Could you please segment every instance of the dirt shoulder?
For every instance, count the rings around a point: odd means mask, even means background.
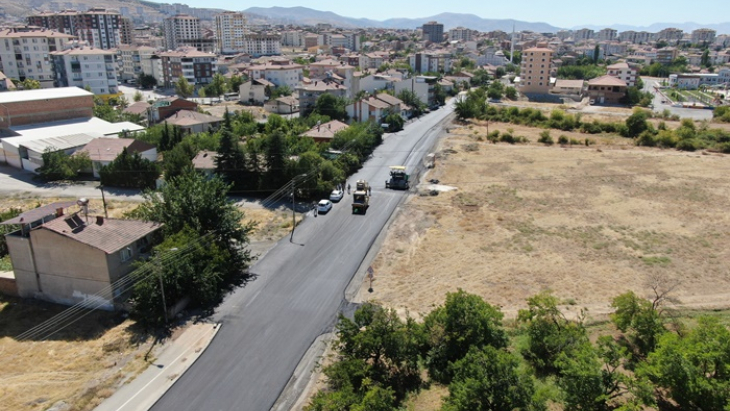
[[[524,306],[525,299],[543,290],[551,290],[570,307],[587,307],[595,316],[608,312],[611,298],[630,289],[647,298],[652,292],[651,284],[666,286],[678,284],[673,293],[679,302],[697,308],[729,306],[730,281],[723,263],[729,258],[730,220],[726,212],[730,202],[730,182],[726,179],[730,158],[721,155],[634,148],[630,140],[608,136],[591,136],[596,146],[546,147],[535,143],[540,129],[490,123],[489,131],[513,129],[515,134],[528,137],[533,143],[526,145],[490,144],[485,141],[486,124],[454,128],[440,146],[436,168],[426,176],[458,189],[435,196],[415,196],[402,208],[373,264],[377,277],[372,295],[363,287],[359,296],[414,314],[425,313],[443,302],[446,293],[461,288],[484,297],[488,302],[502,307],[508,317]],[[561,133],[582,140],[587,136],[576,133]]]

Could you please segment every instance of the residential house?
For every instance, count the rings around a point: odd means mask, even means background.
[[[438,77],[428,76],[415,76],[394,83],[394,91],[395,95],[399,95],[404,90],[410,91],[414,93],[420,101],[429,106],[433,105],[434,101],[434,86],[438,80]]]
[[[83,154],[88,155],[92,163],[92,173],[95,178],[100,178],[100,173],[101,168],[108,165],[118,157],[125,148],[129,154],[137,153],[146,160],[156,163],[158,159],[156,147],[140,140],[125,138],[108,138],[96,138],[87,143],[84,147],[77,151],[74,155],[79,155]]]
[[[300,109],[301,115],[306,116],[312,111],[318,98],[324,94],[330,94],[336,97],[346,97],[347,93],[347,88],[338,84],[330,84],[324,81],[315,81],[311,83],[303,84],[297,87],[299,98]]]
[[[15,84],[3,73],[0,70],[0,92],[15,90],[16,88]]]
[[[656,50],[656,62],[663,64],[671,64],[678,56],[678,50],[673,47],[666,47]]]
[[[303,78],[303,66],[298,64],[294,64],[291,60],[283,58],[274,58],[262,64],[254,64],[247,68],[248,75],[250,79],[264,79],[276,85],[276,87],[282,87],[286,86],[293,90],[299,85]]]
[[[300,134],[301,137],[308,137],[313,138],[316,143],[327,143],[331,142],[337,132],[348,128],[348,125],[337,120],[335,120],[322,124],[317,125],[311,129],[304,133]]]
[[[299,101],[295,98],[291,96],[284,96],[276,99],[267,101],[264,106],[264,109],[268,112],[279,114],[291,114],[299,111]]]
[[[588,81],[588,87],[586,92],[587,96],[597,104],[619,104],[626,94],[628,86],[624,80],[609,75],[605,75]]]
[[[638,70],[631,67],[628,63],[624,62],[620,62],[607,66],[607,74],[614,77],[618,78],[626,82],[629,87],[635,86],[638,78]]]
[[[584,84],[584,80],[573,80],[557,79],[554,86],[550,91],[553,94],[564,96],[570,96],[573,98],[580,100],[582,96],[583,92]]]
[[[170,97],[168,98],[160,99],[154,102],[151,107],[148,108],[148,120],[150,124],[155,124],[165,120],[166,119],[181,110],[186,110],[197,111],[198,104],[192,101],[176,97]]]
[[[179,127],[184,134],[206,132],[217,129],[223,120],[222,118],[209,115],[188,110],[180,110],[165,120],[166,123],[173,126]]]
[[[112,310],[128,295],[128,287],[116,283],[134,270],[134,262],[149,252],[158,239],[158,234],[162,224],[144,221],[109,219],[101,216],[89,217],[86,212],[75,212],[66,216],[65,209],[70,207],[69,203],[61,204],[56,203],[48,206],[30,210],[13,219],[3,222],[5,224],[20,225],[21,229],[5,235],[19,296],[25,298],[36,298],[67,305],[82,303],[88,307]]]
[[[149,103],[144,101],[140,101],[132,104],[123,110],[123,113],[131,115],[141,116],[139,117],[143,120],[148,120],[148,115],[149,109],[153,106]]]
[[[208,178],[212,178],[215,174],[216,166],[216,160],[218,153],[214,151],[201,150],[192,160],[193,168],[197,171],[203,174]]]
[[[207,84],[211,82],[213,76],[217,71],[217,58],[215,54],[199,51],[191,47],[188,47],[170,51],[159,53],[163,74],[163,81],[161,85],[165,87],[174,87],[174,83],[181,77],[185,77],[190,84],[196,85]]]
[[[268,98],[268,94],[277,86],[267,80],[263,79],[253,79],[241,84],[239,88],[239,102],[246,104],[258,104],[263,105]]]

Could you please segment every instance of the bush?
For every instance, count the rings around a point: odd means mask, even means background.
[[[564,145],[569,143],[569,141],[568,137],[564,135],[560,135],[558,139],[558,144]]]
[[[550,131],[546,130],[542,132],[541,132],[539,137],[538,142],[546,145],[550,145],[554,144],[554,141],[550,135]]]
[[[501,135],[501,136],[499,141],[504,142],[511,144],[515,144],[515,143],[519,142],[519,138],[520,137],[516,138],[511,134],[512,133],[506,132]]]
[[[692,138],[688,139],[682,139],[677,142],[676,147],[678,150],[687,151],[695,151],[702,148],[702,145],[697,139]]]
[[[75,179],[81,171],[91,168],[91,161],[87,153],[80,153],[76,155],[70,156],[62,151],[58,151],[53,148],[47,148],[42,155],[43,165],[36,170],[44,181],[53,181]]]
[[[656,146],[656,141],[654,137],[654,134],[648,131],[645,131],[637,138],[635,142],[637,146],[652,147]]]
[[[108,186],[117,187],[144,188],[155,188],[156,181],[162,171],[159,165],[141,157],[139,153],[129,153],[125,147],[118,157],[108,165],[102,167],[99,173],[101,178],[101,183]]]
[[[581,142],[579,140],[572,138],[571,138],[569,142],[570,145],[581,145]]]
[[[493,143],[495,143],[499,141],[500,137],[500,132],[497,130],[490,132],[487,136],[487,140]]]

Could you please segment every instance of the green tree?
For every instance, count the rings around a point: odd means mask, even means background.
[[[228,88],[228,84],[226,78],[222,75],[220,73],[216,73],[213,77],[211,82],[206,88],[208,94],[215,97],[219,99],[221,95],[227,92]]]
[[[138,90],[134,93],[133,97],[133,101],[135,102],[139,102],[142,101],[144,97],[142,93]]]
[[[442,85],[438,83],[437,82],[434,86],[433,90],[434,100],[436,104],[440,105],[440,106],[445,104],[445,99],[446,101],[447,94]]]
[[[645,131],[649,129],[649,124],[647,121],[648,117],[648,113],[644,110],[639,109],[635,109],[632,115],[627,118],[625,122],[627,129],[627,137],[636,137]]]
[[[496,308],[484,301],[481,297],[460,290],[454,293],[447,293],[446,303],[432,311],[424,320],[424,331],[428,342],[424,348],[426,352],[426,362],[431,378],[442,383],[449,383],[453,375],[452,364],[459,360],[473,347],[480,349],[487,346],[502,348],[507,345],[507,336],[501,325],[503,314]]]
[[[390,114],[385,117],[384,121],[388,126],[388,132],[396,132],[402,130],[405,122],[401,116],[397,114]]]
[[[193,166],[192,159],[196,155],[197,149],[193,145],[191,140],[186,140],[179,144],[178,144],[169,151],[165,152],[163,166],[163,172],[166,180],[175,177],[179,176],[187,172],[193,171]]]
[[[329,93],[325,93],[317,98],[313,112],[312,113],[329,116],[331,119],[345,121],[348,117],[346,110],[347,102],[346,98],[335,96]]]
[[[230,113],[226,110],[224,117],[224,123],[220,131],[220,141],[217,154],[215,161],[216,167],[216,173],[235,188],[241,188],[243,183],[246,178],[247,165],[245,159],[238,137],[235,136],[230,129],[231,125]]]
[[[143,73],[140,73],[138,77],[137,82],[143,89],[150,89],[156,86],[157,86],[157,80],[154,76]]]
[[[137,152],[129,153],[126,146],[122,151],[110,164],[101,167],[99,172],[101,181],[104,186],[119,187],[142,188],[152,188],[156,185],[156,181],[162,171],[159,165],[142,157]]]
[[[22,86],[24,90],[40,89],[41,85],[39,81],[31,78],[27,78],[22,82]]]
[[[175,89],[177,94],[182,98],[187,98],[193,95],[194,91],[194,85],[190,84],[184,76],[180,76],[177,82],[175,82]]]
[[[449,396],[444,399],[443,411],[487,411],[538,410],[545,409],[545,405],[538,402],[532,402],[535,391],[533,382],[531,377],[519,372],[520,361],[504,350],[486,346],[481,349],[473,348],[460,360],[453,367],[455,371],[454,379],[449,386]]]
[[[413,112],[415,116],[420,115],[426,109],[426,104],[422,101],[420,99],[416,93],[410,90],[405,89],[398,93],[397,97],[407,105],[413,108]]]
[[[277,189],[282,186],[285,182],[289,180],[288,165],[288,156],[285,137],[281,130],[276,130],[266,137],[264,149],[265,151],[266,167],[267,171],[264,180],[267,189]]]
[[[56,150],[53,146],[45,149],[42,155],[43,165],[35,170],[45,181],[50,181],[67,180],[76,178],[80,172],[91,168],[91,161],[87,153],[78,153],[74,155],[69,155],[60,150]]]
[[[506,87],[505,91],[505,95],[508,99],[513,100],[515,100],[517,97],[517,91],[515,87],[509,86],[511,87]]]
[[[475,71],[474,72],[470,82],[473,87],[486,86],[489,80],[489,73],[485,70],[480,68]]]
[[[601,368],[601,364],[597,354],[589,341],[586,340],[574,346],[570,353],[564,351],[559,354],[555,363],[559,370],[559,384],[565,394],[565,409],[569,411],[578,410],[590,411],[607,409],[607,402],[610,397],[605,383],[607,380]]]
[[[701,317],[696,328],[682,336],[672,333],[665,333],[659,340],[657,350],[650,354],[646,363],[642,364],[637,372],[641,375],[645,375],[659,386],[667,390],[669,395],[682,409],[699,410],[727,410],[730,405],[730,332],[727,327],[719,323],[718,318],[708,317]]]
[[[502,98],[504,91],[504,84],[500,81],[493,81],[490,85],[487,91],[487,96],[491,99],[498,100]]]
[[[705,49],[702,54],[701,59],[701,65],[706,67],[710,67],[712,64],[710,58],[710,53],[709,49]]]
[[[527,335],[528,343],[522,354],[529,361],[540,371],[553,371],[558,368],[556,361],[562,353],[570,354],[574,348],[587,341],[587,336],[582,323],[568,320],[558,308],[558,299],[550,293],[544,292],[531,297],[527,299],[528,308],[518,312],[518,322],[522,324]]]
[[[614,298],[611,305],[616,310],[610,317],[618,329],[625,333],[628,332],[627,341],[634,355],[644,357],[653,352],[660,337],[667,331],[663,324],[660,315],[660,311],[659,300],[653,303],[648,300],[640,298],[630,291]]]

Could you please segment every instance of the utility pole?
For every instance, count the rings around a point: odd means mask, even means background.
[[[102,195],[102,199],[104,212],[105,218],[108,218],[107,206],[104,193],[103,186],[101,183],[98,187],[100,190]]]
[[[168,322],[167,308],[164,289],[162,270],[162,263],[160,259],[159,261],[160,256],[158,254],[158,275],[160,286],[162,298],[163,311],[165,324],[169,323]]]
[[[290,237],[290,242],[293,243],[293,236],[296,225],[296,220],[295,216],[296,210],[295,198],[296,184],[300,178],[306,177],[307,173],[296,176],[291,180],[292,212],[292,229]]]

